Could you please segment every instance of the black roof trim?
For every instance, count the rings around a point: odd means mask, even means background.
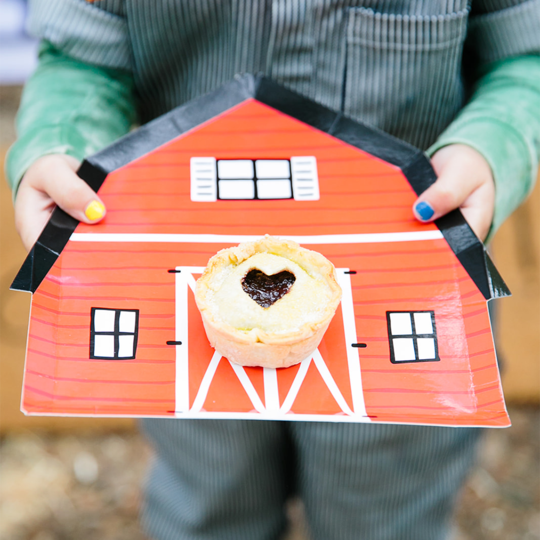
[[[77,173],[97,192],[109,173],[152,151],[176,137],[200,125],[250,98],[256,100],[400,168],[417,194],[421,193],[437,179],[428,159],[422,151],[392,136],[372,127],[362,124],[290,90],[261,75],[241,74],[214,91],[184,104],[143,126],[85,160]],[[509,295],[509,291],[489,258],[481,241],[476,237],[458,209],[436,221],[437,226],[460,261],[486,299]],[[57,208],[19,272],[12,285],[12,289],[34,292],[44,278],[67,243],[78,222]]]

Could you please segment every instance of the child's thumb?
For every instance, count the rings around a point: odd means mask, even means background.
[[[453,171],[449,170],[444,172],[428,189],[421,194],[413,206],[413,210],[416,218],[423,222],[429,222],[434,220],[461,206],[470,193],[471,187],[460,175],[453,174]]]
[[[56,203],[61,208],[67,213],[76,219],[89,224],[93,224],[100,221],[105,217],[106,211],[105,205],[94,191],[75,172],[71,163],[63,160],[58,160],[55,164],[54,169],[49,171],[46,190],[49,195]]]

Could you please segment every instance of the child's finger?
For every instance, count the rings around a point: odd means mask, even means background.
[[[44,183],[43,188],[55,203],[67,213],[78,220],[90,224],[99,222],[105,215],[106,211],[105,206],[96,193],[80,178],[76,174],[68,162],[63,160],[57,160],[51,163],[44,177]]]
[[[413,207],[415,216],[421,221],[426,222],[432,221],[459,207],[483,184],[492,182],[490,169],[483,157],[470,147],[455,144],[448,146],[440,150],[433,156],[432,163],[438,176],[437,181],[419,196]]]
[[[415,215],[420,221],[427,222],[432,221],[461,206],[470,194],[477,188],[479,184],[469,182],[467,177],[458,171],[451,170],[445,171],[435,183],[426,190],[416,201],[413,208]]]

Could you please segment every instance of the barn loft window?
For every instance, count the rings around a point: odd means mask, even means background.
[[[139,310],[127,310],[100,308],[91,308],[91,317],[90,359],[134,359],[136,353],[138,332]]]
[[[222,159],[198,157],[191,158],[191,199],[196,202],[212,202],[218,200],[274,200],[278,199],[313,200],[319,200],[319,190],[316,157],[308,156],[285,159]]]
[[[390,344],[391,362],[396,363],[418,362],[439,361],[435,323],[434,311],[418,311],[416,312],[387,312],[388,335]]]

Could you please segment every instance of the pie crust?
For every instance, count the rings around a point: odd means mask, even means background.
[[[310,355],[318,346],[333,317],[341,299],[341,289],[336,280],[335,269],[332,263],[319,253],[300,247],[296,242],[275,238],[267,235],[263,238],[219,251],[209,262],[202,276],[197,282],[195,296],[209,341],[218,352],[232,361],[242,366],[286,367],[299,363]],[[269,282],[276,276],[294,275],[294,283],[290,286],[290,280],[277,287],[282,296],[267,307],[263,307],[248,294],[245,282],[247,274],[253,270]]]

